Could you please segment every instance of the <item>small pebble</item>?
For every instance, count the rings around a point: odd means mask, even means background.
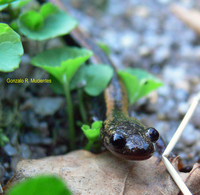
[[[12,156],[18,155],[19,153],[16,148],[12,146],[8,143],[9,144],[6,144],[3,148],[7,155]]]
[[[183,115],[185,115],[189,108],[189,106],[188,102],[187,102],[181,101],[183,102],[179,102],[178,105],[177,109],[178,113],[182,116]]]
[[[28,132],[30,133],[25,133],[21,138],[21,142],[31,145],[37,145],[42,143],[42,141],[41,137],[40,137],[36,134],[32,132]]]
[[[200,106],[198,106],[195,111],[191,119],[191,121],[195,127],[200,128]]]
[[[133,32],[125,32],[127,33],[123,33],[120,39],[120,44],[121,44],[123,48],[131,48],[135,47],[139,44],[140,38],[138,34]]]
[[[200,137],[200,131],[197,131],[192,124],[189,123],[186,127],[184,131],[183,132],[182,137],[181,135],[180,141],[187,145],[188,146],[194,145],[199,139]]]
[[[0,162],[0,183],[3,183],[3,178],[5,173],[5,169]]]
[[[56,155],[65,154],[66,153],[68,148],[67,147],[66,145],[60,145],[62,146],[58,146],[54,149],[53,154]]]
[[[156,102],[152,103],[150,102],[147,106],[147,110],[150,112],[155,112],[159,111],[161,107],[163,107],[165,103],[165,99],[163,97],[159,96]]]
[[[173,43],[173,39],[171,35],[169,33],[166,33],[159,35],[159,45],[165,47],[170,48],[171,47]]]
[[[22,161],[22,159],[21,155],[16,155],[18,156],[13,156],[11,159],[11,166],[10,164],[12,171],[15,171],[16,166],[21,159]]]
[[[42,158],[46,156],[46,151],[47,151],[44,147],[34,146],[30,146],[30,147],[32,154],[31,158],[33,159],[37,159]]]
[[[185,45],[181,45],[180,50],[179,52],[181,57],[190,59],[194,57],[194,53],[192,45],[184,44]]]
[[[53,143],[53,142],[52,138],[47,137],[42,139],[42,144],[47,145],[52,145]]]
[[[168,59],[169,58],[171,53],[169,48],[164,46],[163,46],[161,47],[160,47],[156,50],[155,51],[153,55],[153,59],[155,63],[161,63]]]
[[[157,92],[158,90],[158,95],[160,96],[169,97],[172,91],[171,87],[168,85],[163,85],[165,86],[160,86],[162,87],[158,88]]]
[[[162,137],[165,137],[165,133],[169,130],[169,126],[168,122],[164,121],[160,121],[156,122],[154,126],[156,130],[157,129],[159,132],[160,133],[164,136]]]
[[[174,98],[179,101],[186,101],[188,97],[188,93],[186,91],[182,89],[175,89],[174,92]]]
[[[136,15],[141,17],[146,18],[149,16],[149,10],[147,6],[138,6],[135,11],[135,13]]]
[[[26,144],[22,144],[19,146],[20,152],[21,150],[21,155],[23,159],[27,159],[31,158],[31,153],[32,155],[30,148],[29,150],[29,146]]]
[[[39,124],[38,119],[39,118],[37,118],[35,113],[31,111],[22,111],[21,113],[22,119],[25,125],[28,127],[32,128],[37,129]]]
[[[158,112],[156,115],[158,120],[166,120],[167,118],[167,114],[166,113]]]
[[[143,36],[143,44],[146,44],[149,48],[154,49],[158,46],[159,41],[158,37],[155,33],[151,32],[147,31],[149,32],[146,32]]]
[[[49,128],[48,127],[48,123],[46,122],[40,122],[38,127],[38,131],[39,131],[41,136],[45,137],[50,135]]]
[[[196,46],[195,49],[195,56],[199,61],[200,59],[200,46]]]
[[[174,84],[180,81],[180,80],[184,80],[186,75],[185,69],[180,66],[178,67],[169,66],[165,66],[163,70],[163,75],[165,82],[167,82],[169,84]]]
[[[187,93],[189,93],[191,86],[190,88],[190,84],[188,80],[186,79],[182,80],[178,80],[175,84],[174,82],[174,87],[178,89],[182,89],[183,90]]]
[[[57,110],[58,112],[58,109],[60,109],[64,102],[64,98],[58,97],[45,97],[43,98],[34,98],[33,101],[33,108],[36,114],[39,114],[43,116],[54,115]]]
[[[111,48],[112,49],[116,51],[122,50],[121,49],[121,48],[119,40],[120,39],[117,34],[116,32],[111,29],[108,29],[104,31],[102,35],[102,37],[104,40]]]
[[[156,0],[160,3],[164,4],[168,4],[172,1],[170,0]]]
[[[145,45],[141,45],[138,49],[138,52],[140,56],[145,57],[151,54],[151,51],[149,47]]]

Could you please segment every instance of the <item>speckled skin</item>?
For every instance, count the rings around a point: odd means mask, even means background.
[[[91,40],[88,34],[84,32],[77,28],[71,32],[70,35],[75,41],[77,45],[87,48],[93,51],[94,53],[90,60],[93,63],[109,64],[113,67],[115,71],[113,77],[110,82],[104,93],[106,104],[107,111],[106,114],[107,118],[104,122],[100,132],[100,137],[106,148],[110,151],[115,155],[121,158],[128,160],[133,160],[135,161],[140,160],[144,160],[150,158],[153,154],[155,150],[154,144],[147,135],[147,128],[139,121],[135,118],[128,117],[128,101],[126,92],[125,88],[123,84],[118,76],[114,66],[102,50],[95,44]],[[117,149],[112,145],[110,139],[114,134],[121,134],[125,139],[125,144],[123,148]]]
[[[100,133],[100,137],[104,144],[107,149],[111,151],[114,155],[127,160],[144,160],[150,158],[153,154],[155,150],[154,148],[154,144],[149,138],[146,134],[148,129],[139,121],[135,118],[128,116],[128,102],[126,92],[123,85],[118,77],[116,78],[114,77],[111,81],[108,87],[104,93],[106,101],[107,109],[107,118],[104,122]],[[117,149],[113,147],[110,141],[111,137],[115,134],[122,135],[126,140],[125,146],[121,149]],[[121,87],[116,87],[118,85]]]

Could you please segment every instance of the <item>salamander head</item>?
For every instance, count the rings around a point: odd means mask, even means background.
[[[138,123],[138,121],[137,120],[137,124],[132,122],[133,121],[126,121],[122,123],[113,125],[105,123],[108,121],[105,121],[102,129],[101,130],[102,135],[101,138],[103,140],[105,147],[109,150],[115,155],[121,158],[128,160],[135,160],[133,161],[141,160],[145,160],[151,157],[153,154],[155,150],[154,143],[158,140],[159,136],[159,134],[157,130],[151,127],[147,128],[143,125]]]

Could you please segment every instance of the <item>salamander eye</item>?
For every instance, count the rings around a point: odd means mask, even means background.
[[[155,143],[158,139],[159,138],[159,134],[157,130],[151,127],[147,129],[147,131],[146,136],[150,138],[151,141]]]
[[[115,135],[114,133],[110,139],[110,142],[115,149],[121,149],[126,145],[126,141],[123,135],[115,133]]]

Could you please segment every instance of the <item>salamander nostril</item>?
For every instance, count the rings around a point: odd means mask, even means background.
[[[150,138],[151,141],[155,143],[158,139],[159,138],[159,134],[157,130],[154,128],[151,127],[147,129],[147,131],[146,136]]]
[[[115,149],[122,149],[126,144],[126,140],[123,135],[115,133],[115,134],[112,135],[110,139],[110,142]]]

